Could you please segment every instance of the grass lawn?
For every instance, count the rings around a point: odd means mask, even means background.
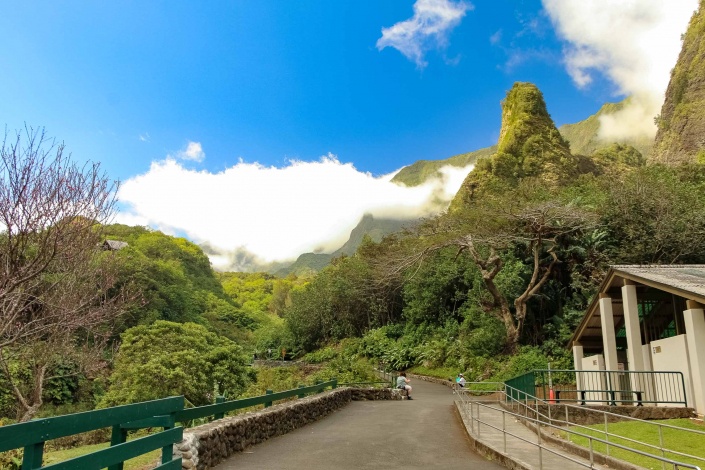
[[[666,452],[665,457],[685,463],[696,465],[702,468],[705,467],[705,435],[691,433],[681,430],[663,428],[663,440],[665,448],[699,457],[702,459],[690,459]],[[645,423],[632,421],[621,422],[608,424],[608,431],[619,436],[624,436],[637,441],[653,445],[659,445],[659,427]],[[624,460],[648,469],[662,469],[660,461],[631,452],[610,446],[609,455],[620,460]],[[651,421],[655,423],[662,423],[687,429],[691,429],[705,432],[705,426],[701,423],[686,419]],[[576,427],[570,427],[575,431],[605,440],[605,424],[587,426],[591,429]],[[610,436],[609,441],[653,454],[657,451],[646,446],[633,443],[617,437]],[[588,438],[572,435],[570,437],[572,442],[585,447],[589,447]],[[594,442],[592,447],[596,452],[607,454],[606,444]]]
[[[51,451],[45,453],[43,462],[45,466],[51,464],[56,463],[107,448],[110,445],[107,443],[89,445],[70,449]],[[125,470],[145,470],[152,467],[152,464],[161,456],[161,450],[159,449],[146,454],[142,455],[133,459],[126,461],[124,466]]]

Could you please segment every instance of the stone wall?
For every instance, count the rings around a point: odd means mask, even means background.
[[[420,375],[407,373],[407,377],[422,380],[433,383],[444,385],[452,389],[454,385],[454,379],[449,380],[447,379],[442,379],[434,377]]]
[[[614,422],[623,421],[623,416],[645,420],[654,420],[696,417],[694,409],[682,407],[627,406],[595,406],[571,406],[567,407],[569,421],[576,424],[587,425],[604,423],[605,417],[601,412],[605,411],[614,415],[608,415],[608,422]],[[549,416],[556,420],[566,421],[566,406],[559,404],[551,405],[538,405],[538,411],[540,415]],[[514,411],[522,414],[526,411],[523,406],[515,406]],[[501,404],[507,409],[512,411],[512,406],[505,403]],[[533,411],[535,406],[530,406]],[[530,414],[530,418],[536,417]],[[553,424],[561,425],[557,422]]]
[[[301,399],[282,403],[265,409],[222,419],[200,426],[185,430],[182,442],[174,446],[174,455],[182,458],[182,469],[204,470],[213,467],[231,455],[253,445],[294,430],[325,417],[353,401],[372,400],[401,400],[400,391],[389,389],[374,389],[340,388]]]

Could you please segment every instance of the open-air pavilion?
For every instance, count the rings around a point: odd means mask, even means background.
[[[662,405],[674,400],[663,398],[677,385],[663,382],[652,372],[666,371],[683,373],[682,388],[688,406],[696,409],[698,414],[705,414],[705,265],[617,265],[611,267],[601,285],[598,294],[592,302],[571,340],[576,371],[613,371],[613,374],[599,374],[605,377],[600,383],[581,384],[581,375],[577,376],[577,389],[589,398],[615,401],[615,393],[639,404]]]

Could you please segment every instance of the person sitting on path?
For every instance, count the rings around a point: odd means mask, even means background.
[[[397,379],[397,388],[402,390],[406,390],[407,392],[407,397],[410,401],[412,399],[411,394],[412,388],[410,385],[406,385],[411,381],[406,376],[406,372],[401,372]]]
[[[466,379],[465,379],[463,374],[461,373],[460,372],[457,379],[457,383],[460,388],[464,388],[466,383]]]

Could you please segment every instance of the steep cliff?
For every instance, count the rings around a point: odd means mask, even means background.
[[[512,185],[524,177],[538,177],[548,185],[555,185],[574,177],[578,171],[578,159],[571,154],[568,143],[560,134],[549,114],[542,94],[536,86],[530,83],[517,82],[508,93],[506,98],[502,103],[502,124],[496,152],[490,157],[478,160],[475,170],[469,174],[451,205],[451,211],[458,208],[492,185]]]
[[[687,31],[683,38],[683,45],[677,63],[673,70],[660,116],[657,118],[658,130],[651,161],[669,164],[700,162],[705,164],[705,0],[701,0],[699,9],[692,18]]]

